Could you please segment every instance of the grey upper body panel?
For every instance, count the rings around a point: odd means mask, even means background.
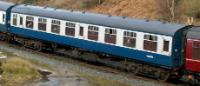
[[[180,29],[186,26],[187,25],[177,24],[165,23],[158,21],[151,21],[135,19],[118,17],[116,16],[110,16],[101,14],[97,14],[93,13],[76,11],[60,9],[48,8],[41,7],[37,6],[23,5],[19,5],[15,7],[12,10],[13,13],[17,13],[30,15],[44,17],[57,19],[69,21],[78,22],[89,24],[104,26],[109,27],[123,29],[131,30],[136,31],[145,32],[149,33],[158,34],[170,36],[174,36],[175,32]]]
[[[194,27],[190,29],[189,30],[187,34],[187,38],[198,39],[200,40],[200,27]]]
[[[0,10],[6,11],[8,8],[14,5],[15,4],[3,1],[0,1]]]

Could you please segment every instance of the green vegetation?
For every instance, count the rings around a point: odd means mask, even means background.
[[[25,59],[28,60],[32,63],[38,66],[43,67],[48,69],[52,69],[49,65],[38,61],[39,60],[29,59]]]
[[[93,76],[83,73],[79,73],[81,77],[82,77],[88,80],[89,86],[131,86],[123,83],[121,83],[117,81],[110,80],[103,78],[95,76]]]
[[[2,81],[2,85],[5,86],[21,86],[23,84],[27,81],[33,80],[39,77],[40,77],[40,75],[37,71],[37,70],[33,68],[34,65],[29,61],[17,58],[9,58],[5,64],[3,64],[3,67],[2,67],[4,71],[2,77],[3,77]]]

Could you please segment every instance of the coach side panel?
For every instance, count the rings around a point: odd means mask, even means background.
[[[172,47],[172,37],[170,36],[161,35],[142,32],[126,30],[127,29],[121,29],[109,27],[95,25],[76,22],[69,21],[65,20],[61,20],[50,18],[41,17],[22,14],[16,13],[12,13],[11,18],[11,33],[21,36],[27,37],[29,38],[33,38],[46,41],[53,42],[60,44],[73,46],[78,47],[92,51],[110,54],[119,56],[123,58],[127,58],[134,59],[152,64],[159,66],[164,66],[170,68],[174,67],[173,66],[173,58],[171,57]]]

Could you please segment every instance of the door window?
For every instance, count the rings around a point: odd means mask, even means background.
[[[169,43],[171,43],[167,40],[164,40],[163,49],[163,51],[168,52],[169,52]]]
[[[192,55],[193,59],[200,60],[200,41],[194,41],[193,44],[192,51]]]
[[[84,27],[80,26],[82,27],[80,27],[79,36],[83,36],[84,34]]]
[[[24,17],[20,16],[20,25],[23,25],[23,18]]]
[[[13,25],[17,25],[17,14],[13,14],[13,23],[12,21]]]
[[[4,23],[6,19],[6,15],[4,14],[3,14],[3,18],[2,19]]]

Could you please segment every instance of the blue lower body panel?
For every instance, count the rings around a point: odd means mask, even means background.
[[[0,24],[0,32],[6,32],[7,30],[6,26],[4,25],[6,24]]]
[[[168,68],[173,68],[172,57],[158,54],[141,51],[137,50],[131,49],[126,48],[112,45],[100,43],[84,40],[68,37],[52,34],[43,32],[26,29],[14,27],[11,27],[10,32],[17,35],[26,37],[31,38],[33,38],[46,41],[53,42],[64,45],[79,47],[85,49],[90,50],[88,51],[93,51],[103,53],[105,53],[118,56],[122,58],[126,58],[138,60],[144,62],[158,66],[160,66]],[[149,56],[152,57],[154,58],[149,58]]]

